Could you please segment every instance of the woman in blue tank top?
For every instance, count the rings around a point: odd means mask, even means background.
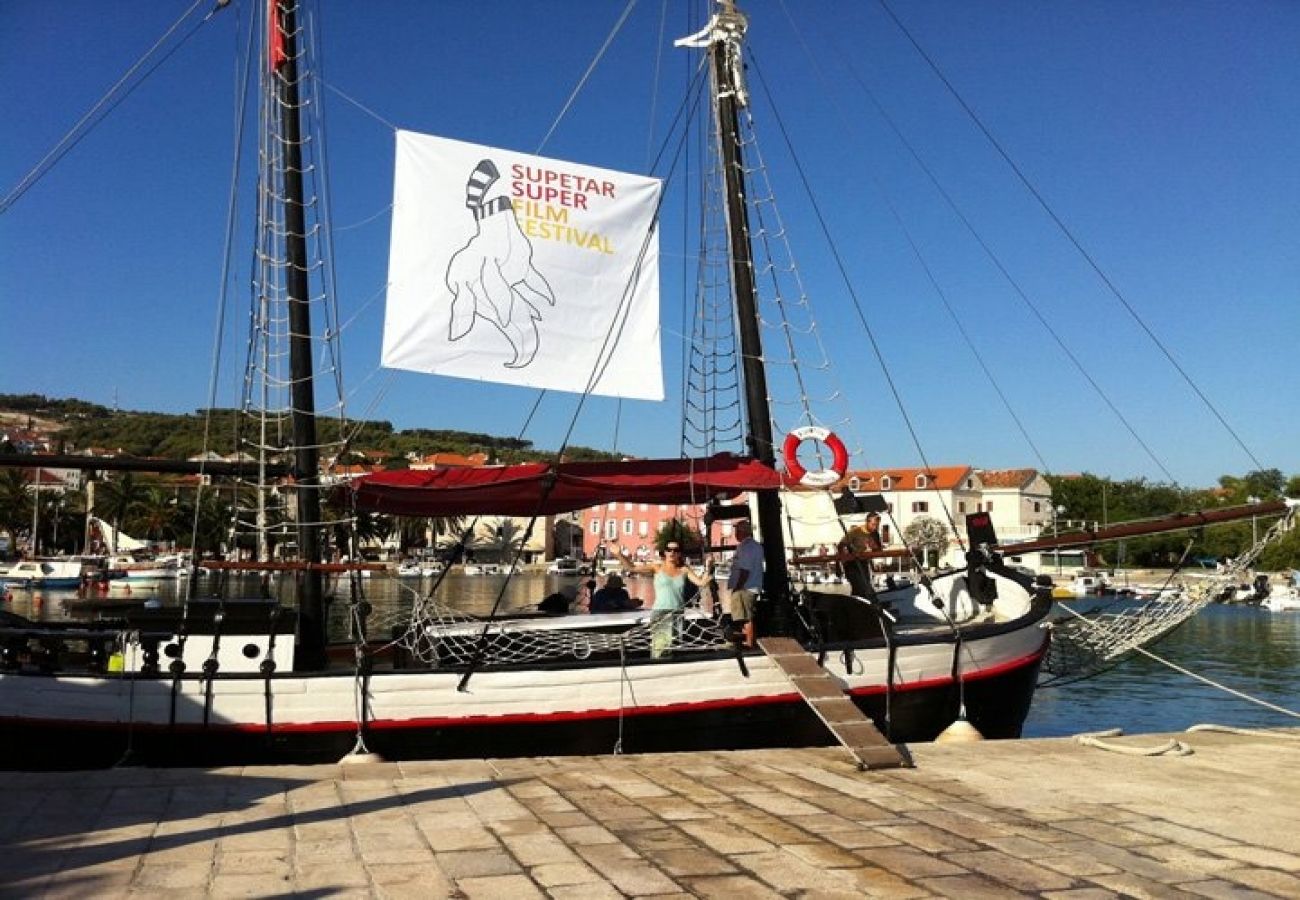
[[[654,564],[637,566],[622,545],[616,547],[617,555],[634,571],[653,573],[654,602],[651,608],[651,657],[662,658],[670,653],[674,637],[676,623],[685,607],[685,583],[688,579],[703,589],[708,583],[710,574],[697,572],[683,562],[683,553],[679,542],[670,542],[665,547],[662,561]]]

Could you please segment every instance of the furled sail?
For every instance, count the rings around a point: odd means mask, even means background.
[[[773,490],[781,487],[781,474],[752,459],[726,454],[699,459],[639,460],[620,462],[529,463],[509,466],[453,467],[431,470],[403,470],[378,473],[353,480],[345,489],[353,491],[357,510],[409,516],[442,516],[476,514],[525,516],[562,513],[609,502],[638,502],[664,504],[702,503],[717,495],[731,495],[750,490]]]
[[[658,238],[655,218],[662,184],[655,179],[404,131],[397,132],[392,232],[382,358],[385,367],[548,389],[653,400],[664,399],[658,323]]]

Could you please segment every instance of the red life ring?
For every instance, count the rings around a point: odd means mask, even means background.
[[[783,458],[787,472],[792,479],[804,485],[823,487],[833,484],[844,476],[848,463],[848,453],[842,441],[832,432],[825,428],[817,426],[806,426],[792,430],[787,436],[783,445]],[[800,464],[797,455],[798,446],[805,440],[815,440],[821,442],[832,452],[833,460],[830,468],[810,472]]]

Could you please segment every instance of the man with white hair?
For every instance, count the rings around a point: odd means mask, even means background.
[[[752,648],[755,644],[755,632],[753,620],[754,605],[758,592],[763,588],[764,558],[762,545],[753,538],[752,524],[747,520],[742,520],[735,525],[735,534],[739,541],[733,557],[728,583],[730,598],[730,613],[734,624],[739,625],[744,636],[745,646]]]

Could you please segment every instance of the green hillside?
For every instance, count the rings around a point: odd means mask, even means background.
[[[200,409],[191,414],[172,414],[112,409],[77,399],[58,399],[36,394],[0,394],[0,411],[11,426],[24,427],[29,420],[34,428],[52,434],[66,453],[94,447],[118,451],[128,455],[183,459],[203,453],[207,411]],[[387,421],[351,421],[347,426],[354,434],[350,447],[357,451],[381,451],[397,459],[409,453],[424,455],[441,452],[464,454],[483,452],[493,461],[502,463],[550,458],[554,452],[534,447],[531,441],[454,430],[418,429],[397,430]],[[225,456],[237,451],[241,418],[234,409],[213,409],[208,449]],[[617,459],[617,455],[585,447],[566,448],[566,459]],[[339,421],[320,417],[317,426],[322,443],[338,440]]]

